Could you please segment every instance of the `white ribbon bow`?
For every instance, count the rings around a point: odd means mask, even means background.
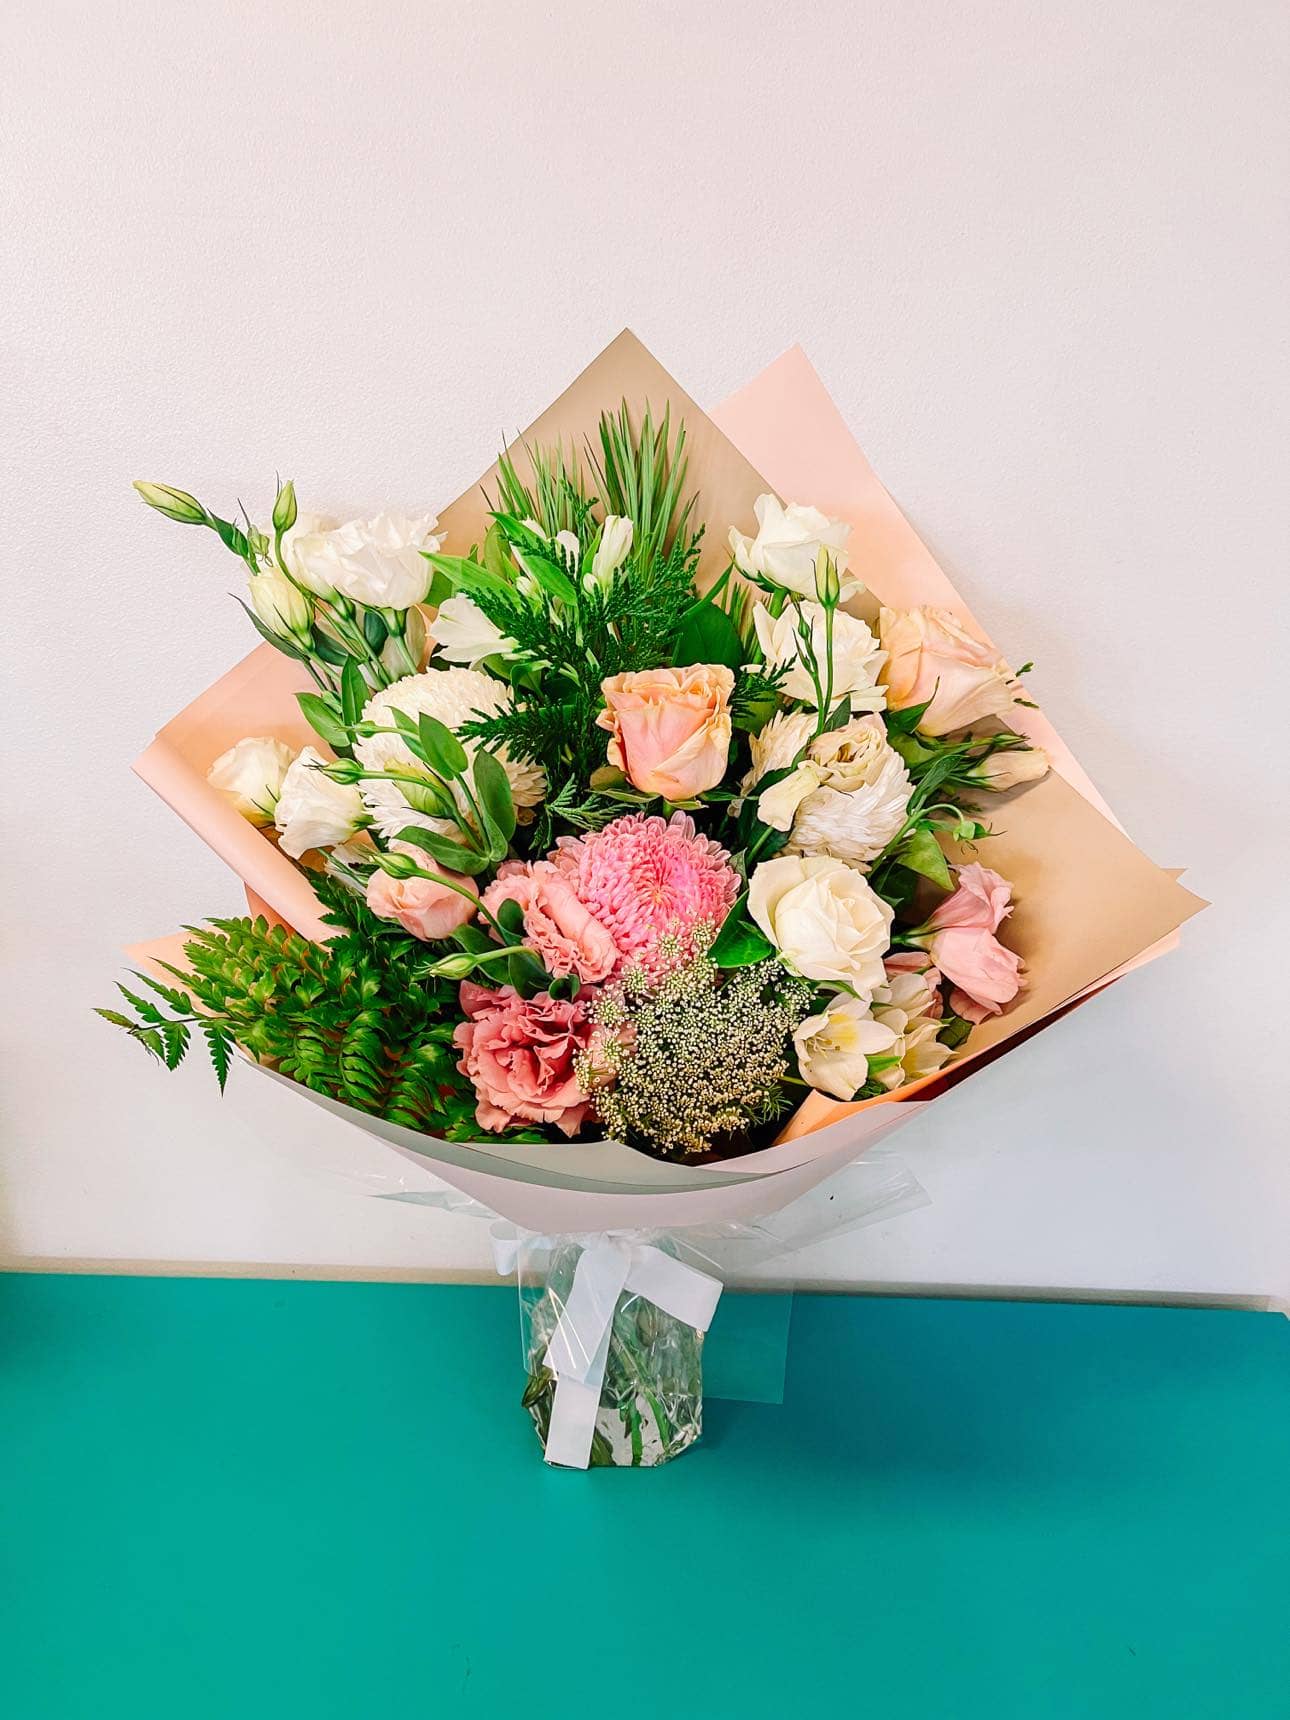
[[[623,1292],[639,1295],[673,1317],[703,1333],[708,1329],[723,1288],[718,1280],[655,1247],[610,1233],[587,1239],[576,1266],[572,1284],[544,1358],[556,1381],[545,1453],[547,1462],[575,1468],[588,1468],[607,1362],[614,1311]],[[495,1234],[494,1245],[499,1272],[510,1275],[518,1246]]]

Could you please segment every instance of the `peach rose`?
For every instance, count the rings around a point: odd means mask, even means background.
[[[473,892],[474,888],[469,879],[440,867],[429,857],[417,852],[417,863],[449,882],[441,883],[429,878],[413,877],[399,880],[378,869],[369,877],[366,892],[367,906],[380,918],[397,922],[412,936],[428,941],[445,938],[475,916],[477,906],[448,886],[455,885]]]
[[[457,1026],[453,1042],[462,1053],[457,1067],[473,1081],[477,1095],[476,1118],[481,1127],[498,1133],[518,1122],[549,1123],[573,1137],[593,1109],[577,1078],[574,1066],[579,1055],[588,1051],[595,1031],[584,997],[572,1002],[554,1000],[545,992],[524,1000],[509,986],[496,991],[465,980],[460,987],[460,1003],[468,1019]]]
[[[950,612],[929,606],[902,612],[881,609],[879,620],[880,643],[888,658],[879,675],[887,690],[888,709],[899,710],[928,703],[917,727],[935,737],[964,728],[985,717],[1007,715],[1017,694],[1017,684],[1007,664],[966,631]]]
[[[644,794],[659,794],[669,801],[689,800],[720,782],[726,770],[732,730],[729,704],[734,684],[733,672],[723,665],[698,665],[681,668],[665,668],[619,674],[601,683],[607,707],[598,718],[599,725],[611,732],[607,758]]]
[[[977,1023],[998,1012],[1015,997],[1022,984],[1020,959],[993,935],[1011,909],[1011,885],[995,871],[974,863],[958,869],[958,888],[939,906],[926,925],[926,947],[933,963],[953,985],[950,1002],[956,1013]]]
[[[597,983],[609,978],[620,960],[620,952],[610,932],[581,902],[566,876],[548,860],[530,864],[516,861],[500,866],[496,880],[483,892],[483,906],[496,917],[499,907],[509,899],[518,902],[523,912],[525,936],[553,977],[575,974],[583,983]]]

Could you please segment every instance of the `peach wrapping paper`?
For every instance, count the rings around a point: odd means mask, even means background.
[[[1011,940],[1030,964],[1034,983],[1015,1009],[973,1034],[973,1052],[950,1073],[884,1098],[848,1105],[811,1094],[775,1145],[736,1161],[696,1166],[660,1162],[619,1143],[517,1145],[495,1138],[463,1146],[407,1131],[296,1087],[303,1098],[349,1120],[503,1216],[534,1230],[559,1231],[653,1224],[677,1225],[762,1216],[791,1201],[912,1117],[959,1079],[969,1078],[980,1054],[996,1055],[1094,990],[1171,946],[1180,921],[1203,905],[1134,849],[1072,754],[1040,712],[1018,709],[1016,725],[1051,754],[1057,774],[1003,800],[1010,827],[993,849],[1000,870],[1018,880],[1020,901]],[[763,489],[812,503],[853,524],[852,560],[874,597],[894,607],[928,603],[954,609],[982,639],[988,636],[877,479],[802,352],[794,347],[710,416],[703,413],[630,333],[623,333],[528,430],[524,440],[582,444],[602,409],[645,400],[687,422],[692,484],[709,523],[700,577],[710,580],[726,562],[725,533],[731,524],[751,525],[752,502]],[[164,728],[134,768],[242,878],[254,905],[316,939],[326,935],[309,882],[269,839],[244,822],[204,780],[218,753],[247,734],[273,734],[298,747],[315,740],[293,696],[309,684],[301,667],[262,645]],[[489,472],[440,515],[449,550],[461,554],[482,537]],[[130,952],[141,962],[177,959],[183,940],[175,937]]]

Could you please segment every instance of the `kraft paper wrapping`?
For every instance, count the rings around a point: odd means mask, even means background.
[[[967,1052],[948,1072],[881,1098],[848,1105],[811,1094],[774,1146],[738,1160],[699,1166],[662,1163],[619,1143],[508,1145],[496,1138],[474,1145],[445,1143],[387,1124],[297,1087],[303,1097],[353,1122],[517,1223],[552,1230],[646,1222],[695,1223],[715,1216],[750,1217],[782,1206],[911,1117],[958,1080],[1124,972],[1171,947],[1177,928],[1205,904],[1135,848],[1043,713],[1018,708],[1014,726],[1045,747],[1056,767],[1044,780],[990,801],[994,836],[984,857],[1014,885],[1016,906],[1004,936],[1027,965],[1027,987],[1010,1011],[975,1028]],[[577,453],[597,444],[598,415],[626,398],[636,414],[645,403],[686,423],[690,490],[698,493],[697,517],[710,523],[701,554],[700,582],[711,582],[727,565],[727,528],[753,529],[753,502],[765,490],[812,503],[852,524],[851,564],[868,588],[857,612],[927,603],[952,608],[983,640],[987,635],[877,479],[803,354],[794,348],[711,416],[702,412],[630,332],[623,332],[524,433],[526,445],[560,441]],[[246,824],[204,780],[212,759],[246,734],[273,734],[298,747],[315,740],[293,697],[308,684],[298,666],[264,645],[164,728],[134,768],[233,869],[268,910],[311,938],[326,936],[309,882],[265,835]],[[461,555],[483,539],[494,466],[439,516],[448,551]],[[174,960],[183,940],[170,939],[132,951],[137,958]]]

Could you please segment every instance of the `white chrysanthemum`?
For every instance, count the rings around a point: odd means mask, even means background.
[[[508,686],[486,673],[462,667],[431,669],[399,680],[374,695],[364,708],[363,719],[394,727],[392,713],[396,710],[414,718],[424,713],[439,720],[455,732],[473,717],[497,715],[511,708],[512,698]],[[376,827],[387,839],[408,825],[418,825],[450,836],[455,828],[451,822],[413,811],[396,782],[387,780],[365,780],[359,785]],[[503,746],[495,754],[506,771],[517,811],[521,819],[542,801],[547,788],[542,768],[528,760],[513,760]],[[360,763],[371,770],[421,766],[400,735],[387,732],[356,741],[354,751]],[[473,754],[477,743],[465,740],[466,753]]]
[[[889,973],[888,982],[875,993],[872,1008],[873,1020],[893,1031],[896,1040],[889,1054],[897,1059],[896,1063],[878,1073],[876,1077],[888,1091],[937,1071],[953,1056],[952,1049],[937,1038],[942,1024],[940,1017],[940,1001],[929,985],[927,975],[913,972]]]
[[[821,785],[803,798],[797,808],[788,847],[791,852],[832,855],[862,868],[872,863],[903,826],[912,786],[904,762],[888,742],[882,720],[874,715],[853,720],[842,727],[818,737],[808,751],[807,759],[823,773]]]

